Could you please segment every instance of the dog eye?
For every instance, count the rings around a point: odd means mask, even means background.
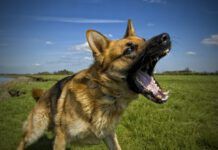
[[[135,50],[131,47],[127,47],[129,48],[126,48],[123,54],[126,55],[127,55],[133,52]]]
[[[136,48],[137,50],[137,45],[131,42],[128,42],[126,45],[127,47],[124,51],[123,55],[127,55],[132,53]]]

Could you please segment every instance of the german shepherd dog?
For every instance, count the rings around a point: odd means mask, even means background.
[[[44,92],[37,91],[33,92],[33,96],[38,100],[35,106],[29,115],[23,126],[24,134],[17,150],[22,150],[42,136],[45,131],[52,128],[55,133],[55,138],[53,148],[55,150],[65,150],[67,142],[74,142],[82,144],[98,144],[102,139],[110,150],[121,150],[115,131],[115,129],[120,119],[122,114],[130,102],[137,98],[140,93],[149,99],[157,103],[163,103],[167,101],[168,97],[168,93],[163,91],[153,75],[154,68],[159,59],[166,55],[171,50],[171,42],[168,34],[164,33],[147,40],[143,38],[136,36],[132,22],[129,20],[124,38],[117,40],[110,40],[99,32],[90,29],[86,33],[87,40],[93,53],[94,63],[87,69],[81,71],[72,76],[67,77],[59,81],[50,89]]]

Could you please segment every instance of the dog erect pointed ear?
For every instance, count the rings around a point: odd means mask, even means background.
[[[135,30],[133,26],[132,22],[129,18],[128,23],[125,35],[124,34],[124,38],[131,36],[134,36],[135,34]]]
[[[102,58],[102,54],[104,50],[108,47],[110,40],[106,37],[100,33],[94,30],[88,30],[86,33],[86,37],[90,47],[96,60],[101,60]]]

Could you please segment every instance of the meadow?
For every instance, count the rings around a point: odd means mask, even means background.
[[[182,149],[187,150],[218,149],[218,75],[156,75],[157,79],[164,89],[168,89],[170,92],[170,97],[167,103],[163,104],[156,104],[141,96],[130,104],[128,108],[125,112],[116,130],[120,144],[123,150],[166,150]],[[7,88],[13,88],[25,91],[27,93],[18,97],[10,97],[0,100],[0,150],[15,150],[21,137],[21,128],[23,122],[34,105],[35,102],[31,96],[31,89],[35,87],[40,88],[47,89],[53,85],[56,81],[50,80],[46,82],[27,81],[29,82],[15,82]],[[52,149],[53,134],[47,133],[40,140],[27,149],[34,150],[38,149],[43,150]],[[102,143],[99,145],[88,145],[84,146],[74,145],[69,145],[67,149],[80,150],[106,150],[106,146]],[[40,77],[58,80],[65,76],[57,75],[52,75],[46,76],[44,75]],[[4,93],[0,90],[0,95]]]

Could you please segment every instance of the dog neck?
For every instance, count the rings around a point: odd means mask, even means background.
[[[97,67],[93,65],[87,70],[88,74],[88,76],[84,77],[88,79],[87,84],[90,89],[100,90],[99,91],[102,96],[110,101],[117,101],[117,99],[134,99],[137,94],[132,91],[129,89],[126,81],[124,76],[120,74],[115,74],[111,72],[102,72],[102,70],[98,70],[96,69]]]

